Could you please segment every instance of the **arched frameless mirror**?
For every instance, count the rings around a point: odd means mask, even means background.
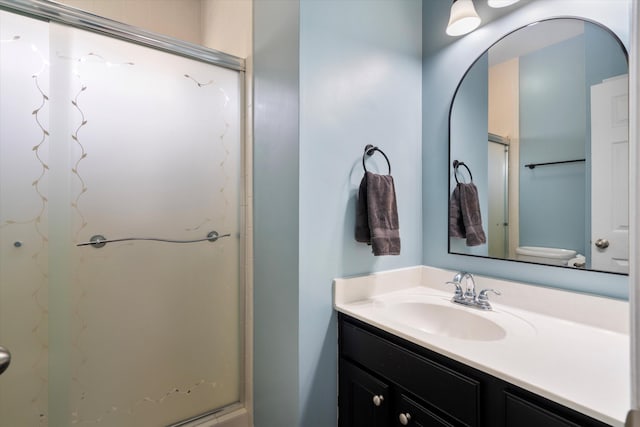
[[[449,117],[450,159],[449,253],[453,253],[628,274],[628,67],[627,54],[620,40],[606,28],[594,23],[572,18],[545,20],[525,27],[502,38],[476,60],[463,77],[453,98]]]

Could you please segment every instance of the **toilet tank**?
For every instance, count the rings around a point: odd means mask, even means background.
[[[578,253],[574,250],[555,248],[528,246],[524,246],[516,248],[516,260],[556,265],[562,265],[566,266],[569,260],[574,258]]]

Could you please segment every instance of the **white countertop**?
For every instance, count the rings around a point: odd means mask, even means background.
[[[405,339],[485,372],[611,425],[622,427],[631,402],[630,395],[629,307],[627,302],[618,300],[482,277],[474,275],[477,289],[491,288],[499,290],[503,295],[490,297],[493,311],[487,312],[456,305],[460,310],[494,321],[504,327],[506,334],[503,338],[483,341],[457,338],[430,333],[407,324],[384,309],[398,303],[423,302],[450,307],[453,287],[445,284],[456,272],[421,266],[357,277],[334,280],[334,305],[335,309]]]

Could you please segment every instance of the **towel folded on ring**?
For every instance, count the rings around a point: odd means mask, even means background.
[[[375,256],[388,255],[399,255],[401,249],[395,188],[393,179],[391,175],[379,175],[367,171],[360,184],[356,209],[356,218],[355,235],[356,241],[367,243],[372,246],[372,251]]]
[[[449,204],[449,237],[466,238],[466,246],[477,246],[486,243],[486,236],[483,230],[479,200],[477,187],[472,183],[458,183],[452,193]]]

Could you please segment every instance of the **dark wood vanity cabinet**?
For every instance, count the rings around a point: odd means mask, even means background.
[[[426,409],[403,392],[402,388],[392,387],[346,360],[340,360],[340,387],[339,392],[341,408],[348,408],[340,413],[340,419],[339,426],[344,427],[380,427],[408,425],[418,426],[453,427],[453,425],[445,421],[435,414]]]
[[[375,427],[386,426],[450,427],[603,427],[607,425],[482,372],[352,318],[339,312],[339,427]]]

